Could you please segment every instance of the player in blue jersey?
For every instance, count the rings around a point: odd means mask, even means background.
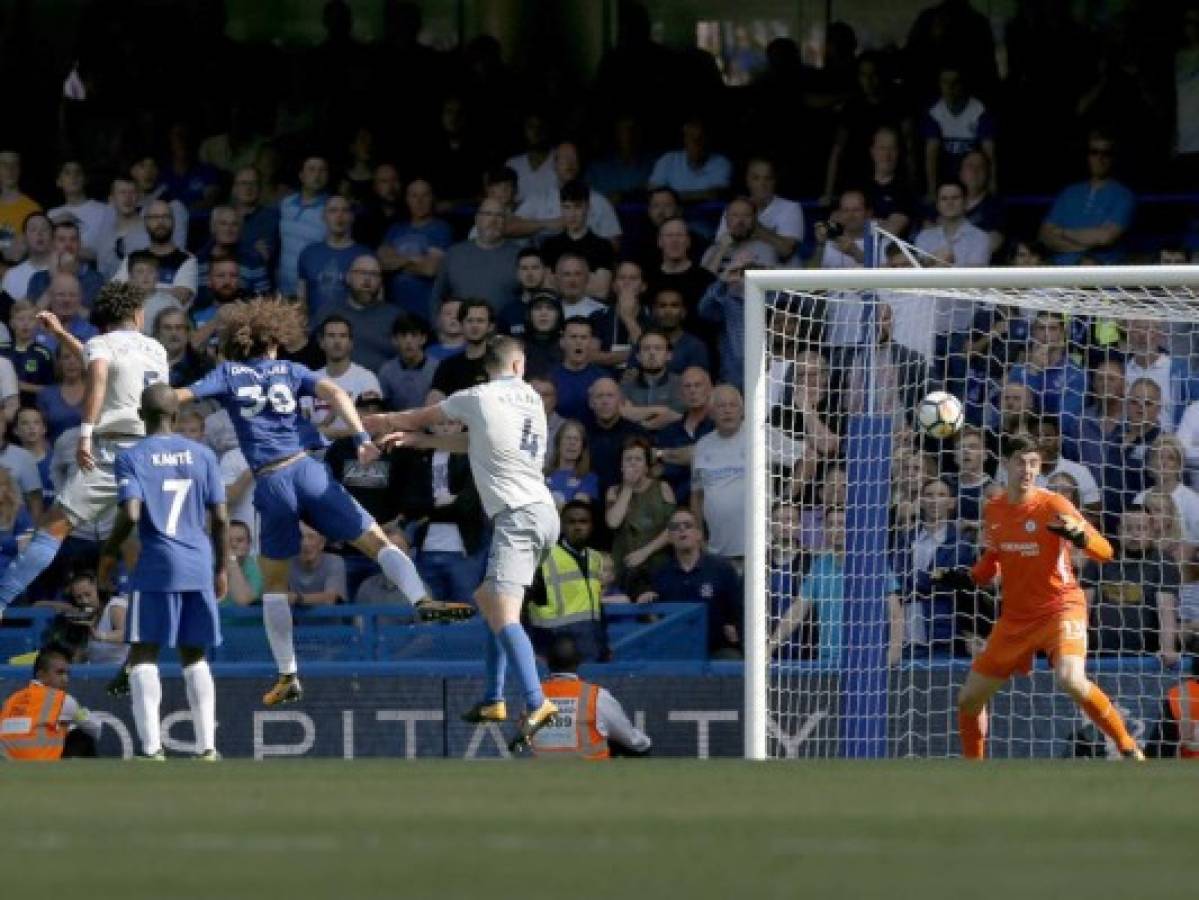
[[[228,526],[224,487],[217,460],[210,448],[172,433],[179,407],[173,390],[163,381],[144,389],[139,412],[147,437],[117,455],[114,468],[118,492],[118,515],[102,555],[100,582],[110,586],[120,546],[136,524],[141,549],[129,580],[130,596],[126,622],[126,640],[131,644],[128,663],[134,720],[145,758],[164,760],[160,731],[161,686],[157,662],[161,646],[178,648],[195,733],[197,757],[208,761],[220,758],[215,749],[215,690],[205,651],[221,643],[217,598],[227,590]]]
[[[331,379],[319,376],[300,364],[276,359],[276,352],[297,313],[293,305],[282,299],[261,298],[230,307],[222,325],[222,350],[225,361],[200,381],[175,393],[181,403],[208,398],[216,399],[231,417],[240,447],[255,477],[254,504],[261,517],[260,563],[264,581],[263,616],[269,643],[279,669],[278,679],[262,700],[268,706],[301,698],[292,633],[292,619],[287,588],[290,559],[300,551],[300,519],[332,540],[348,542],[379,564],[382,570],[425,619],[469,617],[474,611],[470,605],[432,601],[411,560],[390,542],[376,522],[333,477],[327,466],[307,455],[298,401],[307,396],[321,399],[354,430],[359,462],[367,466],[380,456],[348,395]]]

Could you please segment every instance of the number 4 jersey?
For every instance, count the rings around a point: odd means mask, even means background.
[[[137,528],[142,550],[131,579],[131,589],[153,592],[210,591],[213,586],[213,558],[211,544],[206,527],[206,515],[209,506],[225,502],[225,493],[216,457],[209,448],[177,435],[153,435],[117,455],[115,467],[120,503],[137,498],[142,505]]]
[[[446,417],[464,423],[469,431],[469,460],[473,477],[486,513],[493,518],[505,509],[514,509],[537,503],[554,503],[545,483],[543,469],[547,440],[547,422],[541,398],[525,381],[514,377],[505,377],[459,391],[442,401],[440,407]]]
[[[251,470],[257,470],[270,463],[293,455],[305,449],[302,416],[298,400],[304,397],[313,397],[319,377],[301,364],[269,359],[261,359],[247,362],[225,362],[189,388],[197,399],[212,398],[218,401],[230,416],[242,451]]]

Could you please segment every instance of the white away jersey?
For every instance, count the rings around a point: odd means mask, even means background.
[[[446,417],[465,423],[469,432],[468,455],[472,473],[484,508],[490,518],[506,509],[515,509],[535,503],[554,503],[543,476],[543,465],[548,441],[546,417],[540,396],[523,380],[507,376],[454,393],[439,404]]]
[[[97,433],[144,435],[144,424],[138,415],[141,395],[145,387],[154,382],[169,380],[169,365],[165,349],[158,341],[133,330],[110,331],[92,338],[85,344],[87,364],[97,360],[106,360],[108,364],[107,384],[98,420],[95,429]]]

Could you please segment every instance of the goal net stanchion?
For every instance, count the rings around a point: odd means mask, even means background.
[[[952,755],[958,753],[953,696],[969,665],[969,657],[910,640],[913,585],[919,583],[915,554],[901,552],[891,521],[894,484],[923,484],[922,463],[935,464],[937,478],[953,469],[952,440],[913,463],[894,409],[876,407],[876,400],[896,384],[876,385],[875,340],[882,301],[897,319],[902,308],[909,335],[917,315],[928,375],[921,390],[965,389],[965,356],[949,359],[944,344],[961,348],[968,335],[957,337],[976,311],[1010,307],[1027,322],[1040,311],[1055,312],[1074,324],[1113,323],[1119,330],[1136,320],[1152,320],[1184,333],[1199,319],[1199,272],[1183,267],[785,270],[747,272],[745,285],[747,478],[745,602],[745,756],[754,759],[782,756],[875,757],[889,755]],[[785,600],[797,596],[805,575],[786,570],[796,523],[771,526],[772,507],[784,520],[800,490],[831,493],[844,514],[844,541],[834,579],[824,578],[841,596],[809,597],[807,620],[792,630],[782,629]],[[992,746],[997,755],[1060,755],[1083,722],[1064,698],[1055,694],[1045,672],[1018,679],[993,704]],[[1148,619],[1116,628],[1116,646],[1107,645],[1091,648],[1089,666],[1132,718],[1160,707],[1162,685],[1178,674],[1161,671],[1146,635],[1136,633]],[[840,416],[835,464],[808,465],[817,438],[801,427],[811,399],[800,402],[795,380],[801,367],[825,369],[819,377],[837,385]],[[1146,580],[1145,593],[1179,605],[1197,593],[1172,558],[1136,571]],[[1199,398],[1198,381],[1184,385],[1176,371],[1167,387],[1175,404]],[[987,411],[998,401],[997,384],[989,384],[980,425],[994,444],[1000,430]],[[871,339],[856,343],[821,324],[858,321]],[[1140,471],[1117,474],[1124,484],[1154,488],[1139,461]],[[1104,573],[1092,576],[1092,592],[1102,603],[1111,601]],[[1109,540],[1122,513],[1105,505],[1101,515]],[[896,665],[892,633],[904,630],[902,656]],[[791,636],[771,648],[767,642],[774,633]],[[935,346],[932,336],[940,326],[943,342]]]

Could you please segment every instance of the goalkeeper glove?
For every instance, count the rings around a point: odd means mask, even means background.
[[[1082,519],[1064,514],[1060,514],[1057,522],[1048,525],[1047,530],[1060,536],[1069,541],[1080,549],[1085,549],[1087,542],[1085,523]]]

